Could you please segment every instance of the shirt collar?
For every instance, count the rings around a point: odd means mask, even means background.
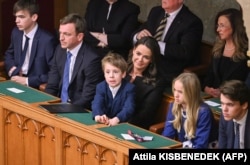
[[[36,32],[38,28],[38,24],[34,25],[36,26],[28,33],[23,35],[26,35],[29,39],[33,39]]]
[[[82,42],[81,42],[74,48],[70,50],[68,48],[67,51],[71,51],[69,52],[73,55],[71,56],[77,56],[77,55],[82,44]]]

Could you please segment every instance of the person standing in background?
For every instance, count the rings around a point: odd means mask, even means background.
[[[145,23],[141,25],[139,29],[134,32],[133,39],[133,43],[145,36],[152,36],[156,38],[160,47],[161,54],[160,67],[160,71],[166,82],[166,86],[171,86],[172,80],[176,77],[183,72],[184,68],[191,66],[198,65],[200,62],[200,48],[203,32],[203,24],[200,18],[193,14],[184,3],[184,0],[162,0],[161,6],[157,6],[152,8]]]
[[[132,34],[139,25],[138,20],[138,16],[140,12],[139,6],[133,3],[128,0],[89,0],[86,11],[85,16],[87,23],[87,29],[86,34],[84,38],[85,42],[93,46],[103,58],[108,52],[112,50],[112,51],[120,54],[126,59],[130,49],[132,48],[132,44],[130,41]]]
[[[244,81],[247,79],[247,74],[249,73],[249,69],[247,63],[248,58],[246,54],[248,47],[248,39],[245,28],[243,19],[242,14],[238,9],[230,8],[222,11],[217,14],[215,21],[216,40],[214,44],[212,52],[213,56],[213,60],[212,60],[210,68],[204,80],[203,84],[203,88],[204,92],[214,97],[220,97],[220,92],[219,87],[224,81],[228,80],[232,80],[234,79]]]
[[[8,48],[5,53],[4,60],[6,70],[8,75],[12,81],[38,89],[41,84],[47,83],[48,79],[48,73],[50,69],[52,62],[53,55],[55,48],[58,43],[57,39],[51,34],[46,31],[40,27],[37,23],[39,8],[38,4],[33,0],[18,0],[14,5],[13,9],[13,13],[16,18],[15,21],[17,26],[12,30],[10,46]]]
[[[45,92],[61,98],[62,102],[80,105],[87,109],[91,109],[91,103],[94,97],[96,85],[103,80],[103,73],[101,67],[101,59],[99,55],[87,44],[83,41],[86,28],[86,22],[79,14],[75,13],[71,13],[60,20],[59,34],[60,38],[60,44],[56,48],[51,69],[49,73],[49,77],[48,82],[45,89]]]

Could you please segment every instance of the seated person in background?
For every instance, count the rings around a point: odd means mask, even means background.
[[[59,34],[60,38],[60,45],[56,48],[51,69],[49,73],[49,77],[48,82],[44,91],[55,96],[61,97],[62,102],[65,102],[80,105],[87,109],[91,109],[91,103],[94,97],[96,85],[103,80],[103,74],[101,70],[101,59],[99,55],[88,45],[83,41],[86,24],[85,20],[78,14],[73,13],[66,16],[60,20]]]
[[[164,86],[162,79],[158,71],[158,67],[160,56],[160,51],[159,46],[157,42],[154,38],[150,37],[144,37],[139,40],[135,44],[133,49],[130,53],[128,59],[128,68],[127,75],[126,79],[134,84],[136,89],[136,103],[135,112],[129,122],[130,123],[143,128],[149,129],[150,125],[154,124],[154,119],[160,106],[161,102],[163,96]]]
[[[248,58],[246,54],[248,47],[248,40],[241,12],[237,9],[230,8],[222,11],[217,14],[215,21],[216,27],[215,27],[217,34],[215,43],[212,51],[213,55],[213,59],[209,70],[204,80],[203,87],[204,92],[214,97],[220,97],[220,92],[219,87],[224,81],[229,80],[235,79],[239,80],[244,81],[246,80],[249,69],[247,63]]]
[[[204,149],[209,147],[209,143],[215,141],[218,137],[218,127],[215,126],[215,120],[212,112],[210,108],[203,100],[201,94],[201,89],[199,80],[197,76],[193,73],[183,73],[173,80],[172,89],[174,96],[174,101],[169,106],[168,112],[164,129],[162,135],[170,138],[180,140],[183,144],[183,148],[202,148]]]
[[[85,34],[85,41],[94,47],[103,58],[110,50],[111,50],[122,55],[126,60],[130,49],[132,48],[132,44],[130,41],[132,33],[135,31],[139,24],[138,21],[138,16],[140,12],[139,6],[133,3],[128,0],[89,0],[85,15],[85,18],[87,22],[87,31]]]
[[[135,86],[128,81],[124,79],[126,75],[127,64],[124,58],[120,55],[115,53],[109,52],[102,60],[102,66],[104,74],[105,80],[97,85],[96,89],[96,93],[94,99],[92,103],[92,115],[96,122],[102,123],[111,126],[116,125],[121,122],[127,122],[134,112],[135,104]]]
[[[48,79],[48,73],[52,63],[53,54],[56,46],[58,43],[57,39],[51,34],[44,30],[39,26],[37,22],[38,18],[39,8],[38,4],[33,1],[25,0],[19,0],[14,4],[13,11],[14,16],[16,17],[15,22],[17,26],[12,30],[10,47],[6,50],[4,58],[5,67],[8,75],[12,81],[38,89],[41,84],[47,83]]]
[[[249,110],[250,100],[250,94],[249,89],[243,81],[237,80],[231,80],[223,83],[220,88],[220,93],[221,91],[220,97],[222,112],[219,122],[219,148],[224,149],[233,149],[231,148],[240,149],[250,149],[250,133],[249,129],[250,123],[250,114]],[[236,125],[239,125],[239,138],[237,138],[236,133]]]
[[[183,72],[184,68],[189,66],[193,66],[199,64],[200,58],[200,53],[199,55],[203,31],[203,25],[201,20],[189,10],[187,6],[184,5],[184,0],[162,0],[161,6],[157,6],[152,8],[148,16],[147,20],[138,30],[134,36],[134,42],[139,39],[145,36],[154,36],[157,40],[160,47],[161,54],[161,58],[160,62],[161,64],[160,71],[166,82],[166,86],[170,87],[173,79]],[[161,20],[164,18],[167,19],[166,23],[163,23],[164,28],[157,28],[162,26]]]

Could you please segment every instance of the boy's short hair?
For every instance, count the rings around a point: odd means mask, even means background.
[[[36,2],[35,0],[19,0],[14,4],[13,11],[13,15],[14,15],[19,11],[23,10],[27,10],[30,14],[31,16],[35,14],[38,14],[39,12],[39,6]]]
[[[102,68],[104,71],[105,64],[108,63],[120,69],[122,73],[126,72],[127,68],[127,62],[125,60],[120,54],[112,52],[108,52],[106,56],[102,59]]]
[[[220,90],[221,94],[225,95],[228,98],[233,101],[239,101],[241,105],[247,102],[249,103],[250,98],[250,94],[249,89],[245,83],[239,80],[229,80],[231,81],[226,81],[220,86]]]

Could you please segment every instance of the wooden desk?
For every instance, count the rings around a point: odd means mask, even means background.
[[[61,115],[61,116],[51,114],[43,109],[38,107],[21,101],[11,97],[2,95],[0,99],[0,165],[84,165],[88,165],[92,164],[99,165],[107,164],[128,165],[128,156],[130,148],[148,148],[141,144],[124,140],[120,138],[106,130],[101,130],[100,124],[97,128],[90,126]],[[166,138],[141,129],[141,130],[154,136],[156,140],[159,136],[163,140],[170,141],[172,145],[165,145],[168,143],[163,143],[163,147],[159,148],[181,148],[181,143]],[[129,129],[135,129],[133,126]]]
[[[27,102],[25,103],[37,104],[49,102],[50,103],[55,103],[60,102],[60,98],[56,97],[40,91],[36,89],[26,86],[20,84],[9,80],[5,81],[0,82],[0,92],[3,96],[4,95],[10,96],[22,101]],[[15,90],[13,91],[11,91],[10,88]],[[19,90],[20,92],[16,91]]]
[[[215,119],[218,120],[219,120],[222,110],[221,107],[220,99],[218,98],[210,98],[208,99],[204,102],[208,103],[208,104],[211,108],[214,114]]]
[[[6,79],[7,78],[1,77],[0,76],[0,81],[5,81]]]

